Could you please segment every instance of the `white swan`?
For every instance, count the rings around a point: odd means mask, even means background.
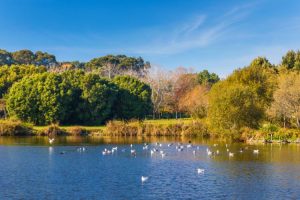
[[[155,153],[154,152],[152,149],[151,152],[150,150],[151,156]]]
[[[147,181],[149,177],[143,176],[141,176],[141,181],[143,182]]]
[[[230,152],[229,153],[229,157],[233,157],[234,155],[234,153]]]
[[[131,151],[131,155],[136,156],[136,150],[132,149]]]
[[[148,149],[148,145],[144,145],[146,146],[143,146],[143,150],[147,150]]]
[[[103,155],[107,155],[112,153],[112,151],[108,150],[105,148],[102,152]]]
[[[258,151],[260,150],[257,149],[253,150],[254,155],[255,154],[258,154],[260,152]]]
[[[49,143],[52,144],[53,144],[55,139],[53,138],[49,138]]]
[[[197,171],[198,174],[200,174],[204,173],[205,170],[200,168],[198,168]]]
[[[210,151],[207,147],[207,151],[206,149],[207,153],[208,156],[212,155],[212,151]]]

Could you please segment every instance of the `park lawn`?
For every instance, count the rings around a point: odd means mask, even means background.
[[[105,129],[105,125],[99,126],[87,126],[75,125],[72,125],[68,126],[59,126],[59,128],[67,130],[75,128],[79,128],[84,129],[90,131],[104,130]],[[35,126],[32,128],[38,131],[42,131],[48,128],[50,126]]]
[[[178,119],[161,119],[149,120],[145,120],[144,123],[147,123],[157,125],[169,125],[181,123],[190,123],[192,122],[192,118],[182,118]]]

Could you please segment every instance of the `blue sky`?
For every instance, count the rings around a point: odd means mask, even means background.
[[[55,54],[59,61],[67,61],[72,60],[87,61],[92,58],[108,54],[125,54],[131,56],[141,56],[153,64],[168,69],[172,69],[180,66],[191,67],[198,71],[205,69],[215,72],[224,77],[238,67],[242,67],[249,64],[252,59],[258,56],[265,56],[273,63],[279,63],[283,54],[290,49],[300,49],[300,0],[263,0],[259,1],[209,0],[100,0],[7,0],[0,0],[0,48],[12,51],[21,49],[40,50]]]

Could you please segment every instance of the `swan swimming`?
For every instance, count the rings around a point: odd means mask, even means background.
[[[144,145],[146,146],[143,146],[143,150],[147,150],[148,149],[148,145]]]
[[[207,151],[206,149],[207,153],[208,156],[212,155],[212,151],[210,151],[207,147]]]
[[[253,150],[254,155],[255,154],[258,154],[259,152],[259,150],[257,149],[255,150]]]
[[[205,170],[200,168],[198,168],[197,171],[198,174],[200,174],[204,173]]]
[[[234,155],[234,153],[230,152],[229,153],[229,157],[233,157]]]
[[[141,176],[141,179],[142,183],[148,180],[149,177],[143,176]]]
[[[53,143],[55,139],[53,138],[49,138],[49,143],[52,144],[53,144]]]

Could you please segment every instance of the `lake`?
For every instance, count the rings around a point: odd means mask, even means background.
[[[0,199],[130,199],[149,199],[153,200],[160,199],[300,199],[300,144],[281,144],[250,145],[220,141],[204,140],[200,138],[123,138],[79,137],[58,137],[51,146],[47,137],[0,137]],[[111,154],[103,155],[104,148],[110,150],[115,146],[118,150]],[[178,141],[183,146],[182,151],[178,151]],[[142,149],[145,142],[149,143],[148,149]],[[130,144],[137,153],[132,156]],[[145,182],[140,181],[142,176],[149,177]],[[157,149],[159,152],[150,153],[151,149]],[[205,170],[203,172],[197,173],[197,168]],[[212,155],[208,155],[207,150],[212,151]],[[233,157],[228,156],[230,152],[234,153]],[[254,150],[259,150],[258,154],[253,153]],[[165,156],[160,155],[162,150]],[[192,147],[186,147],[191,143]],[[171,142],[174,145],[168,146]]]

